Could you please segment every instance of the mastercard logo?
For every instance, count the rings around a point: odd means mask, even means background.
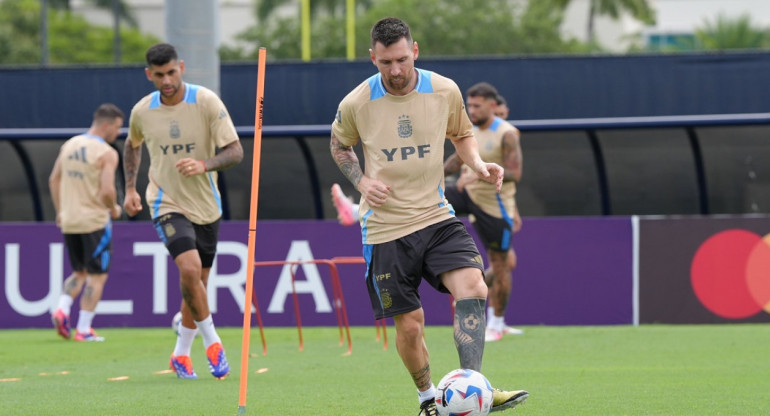
[[[708,310],[721,317],[731,319],[741,319],[750,317],[762,312],[770,313],[770,234],[761,236],[749,231],[738,229],[732,229],[717,233],[706,240],[697,250],[692,261],[690,273],[692,287],[697,298]]]

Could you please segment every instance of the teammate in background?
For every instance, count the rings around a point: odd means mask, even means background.
[[[343,173],[361,194],[362,233],[367,270],[366,281],[375,318],[393,317],[395,323],[397,350],[417,389],[420,402],[420,415],[437,415],[434,386],[432,382],[427,347],[424,338],[425,316],[418,295],[418,288],[423,278],[438,291],[452,294],[455,299],[454,336],[461,367],[480,371],[483,357],[485,320],[484,311],[487,289],[483,279],[483,262],[474,242],[462,223],[454,216],[444,196],[443,143],[448,136],[456,150],[481,179],[500,189],[504,171],[498,164],[484,162],[479,155],[471,124],[464,109],[462,95],[453,81],[440,75],[413,67],[419,51],[406,23],[396,18],[384,18],[372,27],[370,58],[379,71],[350,92],[340,103],[332,128],[330,147],[333,158]],[[526,391],[505,391],[494,389],[493,412],[513,407],[529,397]],[[362,143],[366,169],[365,175],[352,146]]]
[[[478,180],[476,175],[467,168],[457,153],[452,154],[444,163],[445,174],[450,175],[462,171],[455,185],[447,189],[446,196],[458,214],[468,214],[471,222],[485,246],[491,267],[484,273],[489,287],[489,302],[485,340],[489,342],[500,340],[504,334],[523,334],[522,330],[505,326],[504,317],[512,285],[512,272],[516,264],[516,256],[512,246],[512,235],[516,230],[514,220],[517,210],[515,204],[516,183],[520,180],[522,172],[522,154],[520,146],[520,133],[515,127],[493,113],[500,95],[492,85],[482,81],[467,90],[467,106],[470,119],[476,128],[474,132],[479,144],[481,158],[504,165],[505,174],[501,193],[487,182]]]
[[[153,223],[160,238],[173,258],[180,272],[180,286],[183,299],[181,308],[182,322],[170,363],[179,378],[192,379],[197,378],[190,357],[191,344],[200,329],[212,375],[220,380],[229,373],[229,365],[219,336],[215,328],[207,300],[206,286],[215,255],[222,209],[219,191],[217,185],[217,171],[239,164],[243,157],[243,151],[233,123],[225,106],[215,93],[204,87],[183,82],[185,67],[172,44],[156,44],[146,52],[147,67],[144,74],[157,90],[141,99],[132,110],[129,123],[129,133],[124,149],[125,195],[124,209],[132,217],[142,210],[142,200],[136,189],[136,178],[140,164],[142,143],[146,144],[150,156],[149,183],[145,195],[150,206]],[[217,155],[216,148],[222,149]]]
[[[96,308],[101,298],[108,275],[110,263],[112,232],[111,218],[118,219],[123,211],[116,201],[115,174],[118,163],[118,152],[109,145],[115,142],[125,118],[123,112],[113,104],[103,104],[96,109],[91,126],[86,133],[70,138],[61,147],[49,179],[49,185],[56,213],[56,224],[62,231],[73,271],[64,281],[63,290],[52,316],[52,322],[59,335],[66,339],[71,339],[70,314],[72,302],[82,293],[80,308],[74,341],[105,341],[93,331],[92,324]]]
[[[502,95],[498,94],[495,99],[496,103],[494,110],[494,115],[504,120],[508,120],[509,112],[509,108],[508,108],[506,99]]]

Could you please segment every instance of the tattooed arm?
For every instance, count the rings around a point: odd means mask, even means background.
[[[141,198],[136,189],[136,178],[141,160],[141,146],[133,147],[130,141],[126,140],[124,147],[123,161],[124,165],[125,189],[124,209],[128,216],[134,216],[142,210]]]
[[[362,170],[357,156],[351,146],[347,146],[340,142],[332,131],[330,149],[332,156],[339,168],[349,181],[353,184],[370,206],[375,207],[382,206],[386,201],[389,194],[390,187],[379,181],[365,176]]]
[[[224,146],[214,157],[204,160],[200,160],[189,158],[184,158],[177,161],[175,166],[179,173],[186,177],[188,177],[204,173],[208,171],[215,171],[227,169],[241,162],[243,158],[243,150],[239,140],[237,140]]]

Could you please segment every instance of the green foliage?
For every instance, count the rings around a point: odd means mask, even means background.
[[[50,8],[48,14],[48,26],[49,60],[51,64],[92,63],[114,63],[114,32],[112,27],[96,26],[89,23],[81,16],[63,9]],[[5,0],[0,3],[0,64],[39,64],[41,59],[40,10],[40,2],[36,0]],[[121,28],[121,57],[123,63],[137,63],[144,62],[144,53],[148,47],[159,41],[156,37],[141,34],[138,30]]]
[[[375,22],[384,16],[395,16],[406,20],[411,26],[414,39],[418,41],[421,52],[428,56],[508,55],[521,53],[572,52],[585,50],[577,41],[563,41],[558,30],[563,16],[563,8],[553,7],[553,0],[531,2],[523,10],[508,0],[469,0],[454,2],[443,0],[385,0],[377,2],[357,2],[356,32],[355,37],[357,58],[367,58],[370,45],[369,31]],[[299,15],[287,17],[261,18],[262,23],[245,31],[238,36],[240,42],[258,47],[263,45],[269,50],[271,59],[299,59],[301,52]],[[311,23],[311,51],[313,59],[326,58],[343,58],[346,54],[345,11],[329,6],[325,13],[315,13]],[[243,47],[228,46],[221,49],[220,56],[222,60],[255,59],[256,49],[250,54],[245,53]]]
[[[695,46],[700,49],[709,50],[744,49],[755,49],[770,46],[770,32],[766,29],[754,26],[751,20],[751,16],[747,14],[742,15],[736,18],[730,18],[723,14],[719,14],[714,21],[706,20],[701,28],[696,29],[695,34],[696,41]]]

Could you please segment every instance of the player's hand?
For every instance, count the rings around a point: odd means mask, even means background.
[[[504,172],[504,168],[494,163],[483,163],[476,166],[476,172],[481,180],[483,180],[496,186],[496,190],[498,193],[501,192],[503,181]]]
[[[358,190],[361,194],[363,199],[372,207],[379,207],[385,204],[389,195],[390,187],[375,179],[373,179],[363,176],[358,184]]]
[[[58,213],[56,215],[56,226],[59,228],[61,228],[61,215],[62,214]]]
[[[479,180],[479,176],[469,168],[464,166],[459,177],[456,182],[456,187],[459,191],[463,191],[465,186],[478,180]]]
[[[143,209],[142,206],[141,198],[136,189],[126,190],[124,202],[124,209],[128,216],[132,217],[137,215]]]
[[[114,204],[111,210],[110,214],[112,219],[119,219],[122,213],[122,209],[119,204]]]
[[[176,162],[175,166],[179,173],[186,177],[194,176],[205,172],[204,164],[202,161],[190,158],[184,158]]]

